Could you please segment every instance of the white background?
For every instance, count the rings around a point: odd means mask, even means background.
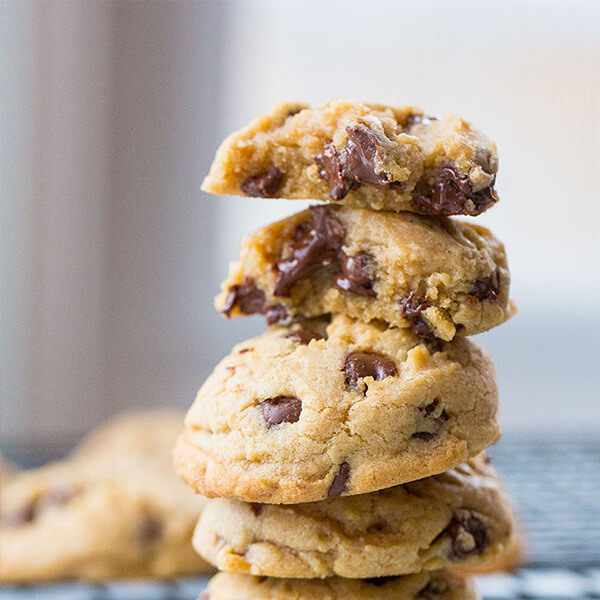
[[[244,232],[304,206],[295,201],[212,198],[197,191],[221,137],[285,98],[318,102],[334,96],[422,106],[430,113],[454,111],[475,123],[499,143],[501,203],[478,219],[506,242],[519,314],[509,323],[477,338],[497,362],[505,431],[559,435],[567,431],[600,434],[600,198],[600,10],[596,2],[391,1],[271,1],[223,2],[7,2],[2,5],[2,122],[2,393],[0,433],[4,442],[69,440],[106,416],[130,406],[188,406],[204,377],[233,343],[264,328],[258,318],[225,322],[212,310],[212,299]]]

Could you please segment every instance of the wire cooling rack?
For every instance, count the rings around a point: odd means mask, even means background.
[[[526,567],[513,574],[498,574],[477,577],[477,585],[484,600],[559,600],[600,599],[600,439],[575,440],[537,439],[507,436],[497,446],[490,449],[489,454],[501,475],[526,531],[528,556]],[[194,600],[206,585],[207,577],[163,581],[110,582],[100,585],[72,583],[20,588],[0,588],[0,600]]]

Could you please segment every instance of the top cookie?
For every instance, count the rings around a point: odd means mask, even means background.
[[[316,109],[299,102],[282,103],[269,114],[257,118],[246,127],[230,135],[220,147],[201,189],[210,193],[297,199],[313,199],[378,210],[408,211],[428,215],[479,215],[497,201],[494,185],[498,162],[496,145],[467,122],[452,113],[437,117],[425,116],[422,110],[414,107],[395,108],[379,104],[332,99]]]

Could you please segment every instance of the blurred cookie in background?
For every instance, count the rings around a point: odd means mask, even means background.
[[[191,493],[174,473],[171,460],[172,449],[184,416],[173,412],[156,411],[125,415],[93,432],[64,460],[19,473],[5,483],[4,474],[0,500],[0,582],[28,582],[70,579],[93,580],[127,577],[169,577],[177,575],[206,573],[212,569],[193,551],[191,540],[193,528],[204,506],[204,499]]]

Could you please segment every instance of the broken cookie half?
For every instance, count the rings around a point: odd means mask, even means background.
[[[503,244],[483,227],[446,218],[436,218],[410,214],[321,205],[266,226],[243,238],[239,262],[232,264],[229,275],[216,302],[217,308],[227,317],[239,315],[264,314],[269,324],[284,323],[331,313],[342,313],[363,321],[379,320],[398,327],[409,328],[418,336],[429,341],[453,339],[457,333],[471,335],[483,332],[507,320],[515,310],[509,298],[509,274]]]
[[[257,197],[319,200],[378,210],[408,211],[426,215],[479,215],[498,200],[494,187],[498,163],[496,145],[462,118],[449,113],[439,117],[426,116],[421,109],[414,107],[396,108],[378,104],[332,99],[314,110],[304,103],[287,102],[279,105],[269,114],[257,118],[246,127],[230,135],[221,145],[202,187],[205,192]]]

